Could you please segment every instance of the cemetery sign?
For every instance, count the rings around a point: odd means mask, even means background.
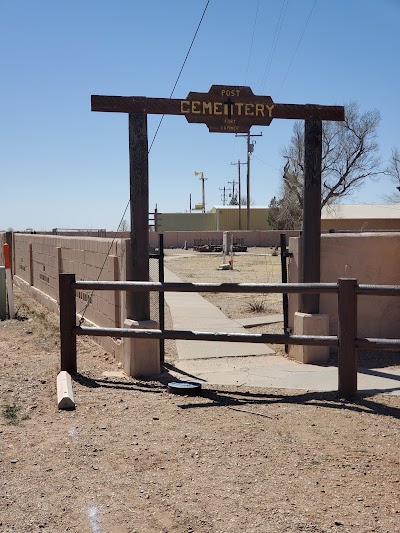
[[[175,99],[140,97],[109,96],[91,95],[91,111],[183,115],[189,123],[202,123],[206,124],[210,132],[233,133],[248,133],[252,125],[268,126],[274,118],[284,119],[319,120],[327,120],[340,121],[344,120],[344,110],[342,106],[328,106],[312,104],[284,104],[274,103],[270,96],[255,95],[250,87],[244,86],[234,86],[212,85],[208,93],[190,92],[185,99]]]

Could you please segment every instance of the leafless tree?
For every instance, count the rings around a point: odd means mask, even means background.
[[[130,230],[130,228],[129,224],[126,219],[122,219],[119,226],[118,231],[126,232]]]
[[[360,114],[358,103],[352,102],[345,106],[345,122],[323,122],[322,175],[321,208],[353,193],[356,189],[362,186],[367,178],[377,179],[383,172],[378,154],[377,131],[380,120],[380,115],[377,109]],[[303,203],[304,164],[304,126],[302,122],[296,122],[294,126],[294,132],[289,144],[283,151],[282,155],[286,160],[282,178],[283,184],[281,201],[287,196],[286,203],[292,204],[294,201],[301,210]]]
[[[386,173],[396,185],[397,192],[389,194],[383,196],[384,201],[387,203],[400,203],[400,153],[398,148],[393,148],[390,161],[387,170],[386,168]]]

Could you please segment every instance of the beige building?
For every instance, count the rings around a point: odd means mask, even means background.
[[[400,204],[338,204],[331,206],[325,206],[321,213],[321,228],[324,233],[333,230],[341,231],[345,230],[362,232],[366,231],[393,230],[400,230]],[[229,231],[246,230],[247,214],[246,206],[229,206],[213,206],[209,212],[205,213],[194,212],[190,213],[157,213],[156,232],[185,231]],[[250,230],[259,231],[271,229],[268,222],[268,206],[250,206]]]
[[[337,204],[339,205],[326,206],[322,209],[321,218],[321,227],[322,231],[337,230],[347,230],[363,232],[366,231],[391,230],[400,230],[400,204]]]
[[[177,231],[219,231],[246,230],[247,214],[247,210],[246,206],[230,206],[213,206],[209,212],[205,213],[191,212],[193,213],[157,213],[156,220],[156,231],[160,232]],[[249,230],[266,230],[270,229],[268,222],[268,207],[264,206],[250,206],[250,225]]]

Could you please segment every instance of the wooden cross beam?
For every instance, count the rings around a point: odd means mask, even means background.
[[[176,115],[182,115],[191,123],[205,123],[210,131],[230,133],[247,133],[253,125],[268,126],[273,119],[318,120],[340,121],[344,120],[344,106],[330,106],[311,104],[290,104],[274,103],[270,96],[264,96],[254,95],[250,87],[213,85],[207,93],[190,92],[185,99],[152,98],[136,96],[118,96],[92,95],[91,100],[92,111]]]

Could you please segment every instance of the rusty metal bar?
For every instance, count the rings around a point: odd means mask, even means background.
[[[338,316],[339,320],[338,329],[339,346],[338,363],[338,391],[341,396],[345,398],[350,398],[356,395],[357,391],[357,350],[355,346],[355,342],[357,335],[357,296],[356,292],[357,280],[353,278],[342,278],[338,280],[339,289],[338,294]]]
[[[73,328],[73,333],[78,336],[82,335],[97,336],[102,336],[159,339],[198,340],[205,341],[246,342],[283,344],[287,343],[299,345],[325,346],[338,347],[338,338],[334,336],[292,336],[281,334],[260,334],[208,332],[185,330],[170,330],[140,329],[116,328],[101,328],[77,326]]]
[[[212,283],[192,283],[170,282],[161,283],[157,282],[126,282],[122,281],[118,282],[106,281],[77,281],[73,284],[73,288],[84,290],[115,290],[138,291],[182,292],[221,292],[244,293],[318,293],[337,293],[338,289],[337,283],[318,283],[258,284]]]
[[[400,350],[400,340],[398,339],[371,338],[356,338],[355,343],[356,348],[361,349],[387,350],[391,350],[395,351]]]

